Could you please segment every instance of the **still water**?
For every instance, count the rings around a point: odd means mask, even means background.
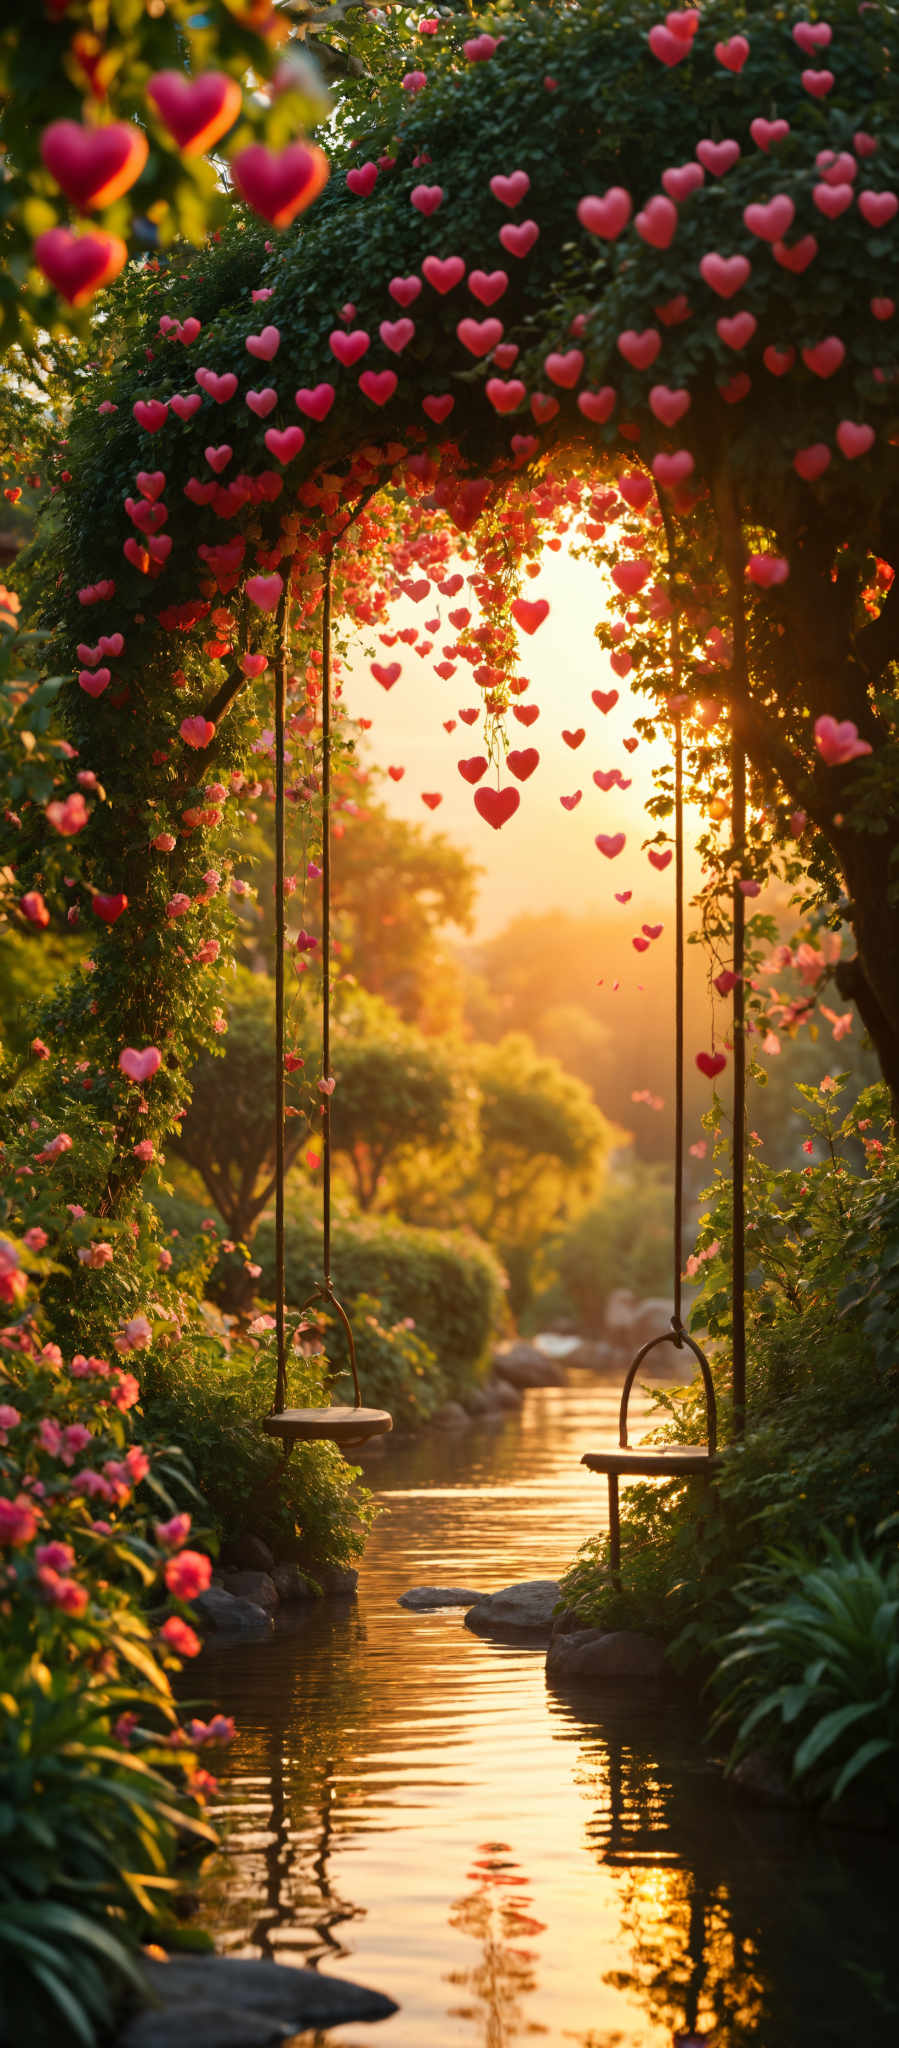
[[[385,1507],[362,1562],[358,1603],[329,1603],[264,1642],[206,1650],[191,1678],[239,1727],[221,1778],[230,1843],[208,1882],[203,1915],[223,1952],[312,1965],[388,1992],[401,2008],[388,2022],[300,2036],[305,2048],[505,2048],[542,2041],[550,2048],[699,2048],[895,2048],[899,2034],[895,1852],[875,1836],[835,1834],[809,1820],[748,1807],[724,1790],[684,1712],[548,1691],[542,1652],[483,1641],[464,1628],[461,1611],[414,1615],[396,1606],[398,1593],[418,1583],[457,1584],[489,1592],[521,1578],[556,1577],[604,1517],[603,1484],[578,1466],[582,1450],[615,1440],[617,1388],[572,1372],[568,1387],[529,1391],[520,1411],[460,1433],[392,1447],[365,1468]]]

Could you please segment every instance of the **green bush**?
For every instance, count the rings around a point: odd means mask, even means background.
[[[671,1187],[662,1170],[633,1161],[623,1174],[610,1174],[600,1202],[593,1205],[547,1244],[543,1261],[551,1279],[538,1298],[536,1315],[568,1315],[586,1333],[598,1334],[602,1330],[606,1300],[615,1288],[628,1288],[638,1297],[670,1294],[672,1248]]]
[[[747,1375],[748,1419],[745,1441],[727,1448],[714,1490],[693,1482],[633,1486],[623,1497],[621,1590],[610,1584],[606,1538],[597,1537],[584,1547],[564,1581],[566,1598],[592,1623],[648,1628],[668,1638],[675,1661],[710,1673],[719,1663],[722,1639],[744,1619],[741,1587],[777,1550],[799,1549],[820,1557],[825,1536],[868,1544],[899,1503],[899,1404],[897,1400],[897,1337],[899,1333],[899,1162],[879,1134],[886,1109],[882,1091],[866,1091],[851,1114],[840,1113],[840,1081],[804,1093],[812,1142],[825,1158],[798,1171],[771,1172],[755,1157],[748,1171]],[[725,1446],[729,1436],[730,1194],[722,1179],[701,1227],[698,1261],[703,1283],[692,1319],[711,1352]],[[696,1383],[680,1395],[656,1394],[661,1441],[698,1442],[706,1430],[701,1388]],[[853,1172],[849,1158],[859,1142],[867,1151],[867,1172]]]
[[[336,1291],[355,1322],[361,1297],[375,1297],[381,1319],[394,1326],[411,1320],[416,1336],[434,1355],[442,1380],[441,1398],[458,1395],[480,1377],[500,1317],[503,1297],[501,1268],[489,1249],[472,1236],[417,1228],[389,1219],[346,1217],[334,1221],[332,1271]],[[321,1271],[321,1234],[317,1216],[294,1212],[286,1233],[286,1291],[288,1301],[299,1306],[313,1290]],[[254,1241],[253,1254],[262,1267],[261,1292],[271,1295],[274,1279],[274,1234],[271,1222],[262,1222]]]
[[[790,1764],[794,1778],[813,1799],[837,1802],[852,1783],[863,1779],[865,1792],[896,1804],[896,1762],[899,1751],[899,1558],[865,1557],[857,1538],[847,1554],[830,1538],[823,1563],[806,1551],[781,1552],[736,1591],[752,1616],[723,1639],[726,1653],[716,1675],[719,1726],[737,1725],[732,1757],[736,1759],[763,1739],[774,1740]]]
[[[261,1429],[262,1418],[271,1410],[275,1379],[271,1344],[253,1346],[253,1339],[233,1344],[229,1356],[213,1334],[166,1352],[157,1352],[144,1368],[143,1418],[148,1432],[170,1436],[185,1456],[211,1516],[225,1539],[235,1539],[250,1531],[266,1538],[281,1557],[299,1560],[313,1577],[326,1566],[351,1564],[361,1552],[371,1519],[370,1498],[337,1448],[329,1443],[296,1445],[285,1465],[282,1446]],[[289,1369],[288,1406],[327,1405],[323,1359],[293,1359]]]

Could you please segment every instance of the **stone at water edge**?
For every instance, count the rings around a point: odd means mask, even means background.
[[[213,1585],[197,1596],[192,1605],[200,1627],[206,1632],[225,1634],[267,1633],[274,1627],[272,1613],[250,1600],[233,1595],[220,1586]]]
[[[249,1570],[226,1570],[223,1575],[224,1590],[234,1597],[248,1601],[265,1610],[271,1611],[278,1606],[280,1597],[277,1586],[268,1572]]]
[[[489,1597],[478,1591],[457,1587],[446,1588],[430,1586],[421,1586],[410,1589],[398,1598],[397,1604],[406,1609],[417,1612],[427,1612],[441,1609],[461,1607],[469,1608]]]
[[[310,2029],[385,2019],[398,2010],[396,2003],[380,1992],[315,1971],[264,1961],[215,1956],[169,1958],[166,1962],[148,1961],[142,1965],[149,2008],[132,2018],[117,2042],[117,2048],[232,2048],[263,2048],[266,2042],[286,2039]]]
[[[629,1683],[658,1684],[666,1677],[666,1662],[664,1646],[652,1638],[633,1631],[608,1631],[582,1627],[554,1633],[547,1653],[546,1670],[548,1680],[587,1679],[615,1684]]]
[[[551,1636],[555,1611],[561,1596],[558,1581],[538,1580],[511,1585],[483,1598],[465,1614],[465,1625],[477,1634],[502,1640],[517,1636],[538,1643],[548,1643]]]
[[[282,1602],[310,1601],[315,1598],[315,1590],[309,1579],[295,1563],[286,1562],[274,1565],[270,1575]]]
[[[518,1389],[565,1385],[565,1374],[561,1364],[529,1343],[516,1342],[506,1348],[497,1350],[492,1356],[492,1366],[494,1373]]]
[[[460,1403],[450,1400],[445,1403],[427,1419],[431,1426],[446,1430],[463,1428],[468,1426],[470,1418],[464,1407]]]

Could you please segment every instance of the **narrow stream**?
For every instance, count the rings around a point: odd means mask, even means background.
[[[603,1703],[584,1691],[562,1697],[546,1688],[543,1652],[482,1641],[464,1628],[461,1611],[416,1615],[397,1607],[397,1594],[418,1583],[457,1584],[488,1591],[525,1578],[556,1577],[604,1517],[603,1485],[579,1467],[581,1451],[615,1439],[618,1388],[572,1372],[568,1386],[528,1392],[521,1410],[455,1435],[431,1435],[370,1460],[367,1477],[385,1505],[362,1564],[358,1603],[328,1603],[262,1642],[206,1649],[190,1684],[237,1719],[238,1735],[221,1776],[229,1844],[207,1883],[203,1914],[223,1951],[312,1965],[389,1992],[401,2008],[391,2021],[297,2038],[349,2048],[504,2048],[538,2039],[556,2048],[705,2048],[892,2048],[899,2038],[895,1851],[876,1836],[836,1832],[794,1815],[751,1808],[723,1788],[682,1708]]]

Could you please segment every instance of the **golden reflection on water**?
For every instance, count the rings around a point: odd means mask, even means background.
[[[602,1519],[603,1491],[577,1464],[583,1448],[613,1439],[618,1389],[573,1377],[570,1387],[530,1393],[521,1413],[450,1439],[434,1437],[371,1460],[369,1476],[388,1504],[363,1563],[358,1604],[321,1606],[269,1640],[205,1653],[198,1684],[237,1720],[239,1733],[224,1777],[231,1842],[210,1877],[203,1909],[224,1951],[316,1966],[390,1992],[401,2008],[391,2021],[301,2037],[337,2048],[517,2048],[530,2041],[591,2048],[787,2048],[880,2048],[899,2039],[899,1994],[849,1976],[839,1952],[841,1938],[874,1977],[892,1952],[887,1930],[896,1888],[888,1852],[874,1842],[850,1865],[804,1821],[732,1805],[681,1710],[548,1692],[542,1652],[488,1642],[465,1630],[460,1611],[412,1615],[396,1606],[397,1594],[415,1583],[461,1584],[490,1590],[520,1578],[555,1577]]]

